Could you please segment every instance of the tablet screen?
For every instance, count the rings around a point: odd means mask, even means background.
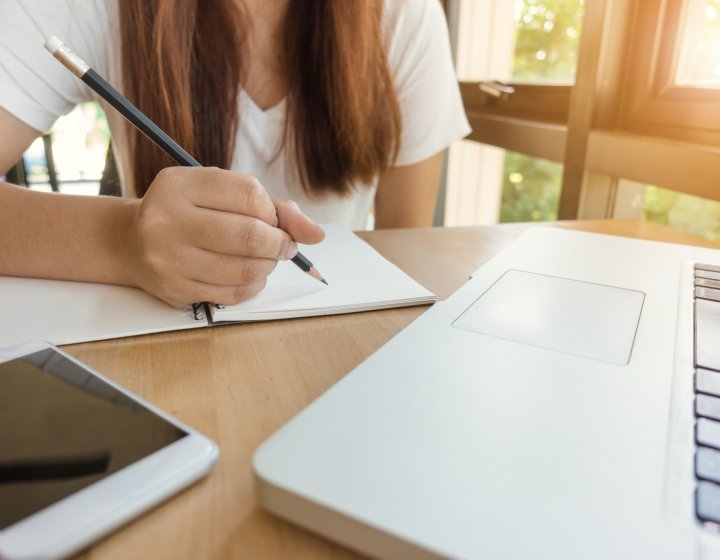
[[[0,530],[105,477],[186,436],[186,432],[175,426],[52,349],[47,349],[0,364]]]

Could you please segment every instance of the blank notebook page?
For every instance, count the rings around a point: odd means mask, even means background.
[[[343,225],[332,224],[323,226],[326,232],[326,239],[318,245],[300,245],[301,252],[312,261],[316,268],[328,282],[327,286],[310,277],[290,261],[281,261],[270,276],[266,287],[258,296],[239,304],[213,310],[213,322],[248,321],[333,314],[434,302],[435,296],[382,256]]]
[[[27,278],[0,277],[0,300],[2,307],[0,318],[0,346],[8,346],[34,340],[44,340],[57,344],[68,344],[173,330],[195,328],[204,324],[195,320],[189,311],[176,309],[139,289],[121,286]]]

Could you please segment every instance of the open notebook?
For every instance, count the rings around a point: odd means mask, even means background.
[[[139,289],[109,285],[0,276],[0,346],[7,346],[31,340],[46,340],[58,345],[174,330],[202,327],[231,322],[257,321],[345,313],[429,303],[435,300],[435,296],[416,282],[342,225],[333,224],[325,226],[326,238],[320,245],[301,247],[301,251],[320,269],[330,285],[325,286],[305,274],[289,261],[280,262],[269,278],[266,289],[254,298],[236,305],[211,310],[211,316],[196,320],[190,310],[177,310]]]

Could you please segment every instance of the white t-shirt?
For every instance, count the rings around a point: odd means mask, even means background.
[[[58,117],[69,112],[79,103],[90,100],[100,101],[108,118],[122,185],[129,185],[129,155],[124,120],[115,110],[105,105],[92,91],[51,56],[43,47],[46,38],[55,35],[73,49],[98,72],[122,92],[117,4],[117,0],[0,0],[0,106],[36,130],[47,131]],[[441,151],[454,141],[470,132],[451,60],[446,22],[438,0],[386,0],[383,24],[388,42],[388,62],[395,84],[402,117],[402,134],[396,166],[404,166],[419,162]],[[366,227],[377,184],[359,185],[348,197],[332,196],[319,200],[306,196],[298,181],[297,165],[286,157],[285,149],[276,157],[283,133],[286,110],[284,101],[263,112],[245,92],[240,91],[240,122],[231,169],[257,177],[274,199],[294,199],[311,218],[320,223],[343,222],[355,230]]]

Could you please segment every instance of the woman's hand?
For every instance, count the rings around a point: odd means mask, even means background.
[[[267,278],[279,260],[291,259],[298,251],[296,242],[311,244],[320,242],[324,236],[323,230],[302,213],[294,202],[273,203],[260,183],[253,177],[214,168],[172,167],[160,172],[137,208],[130,240],[133,283],[177,308],[193,303],[205,301],[229,305],[254,296],[264,288]]]

